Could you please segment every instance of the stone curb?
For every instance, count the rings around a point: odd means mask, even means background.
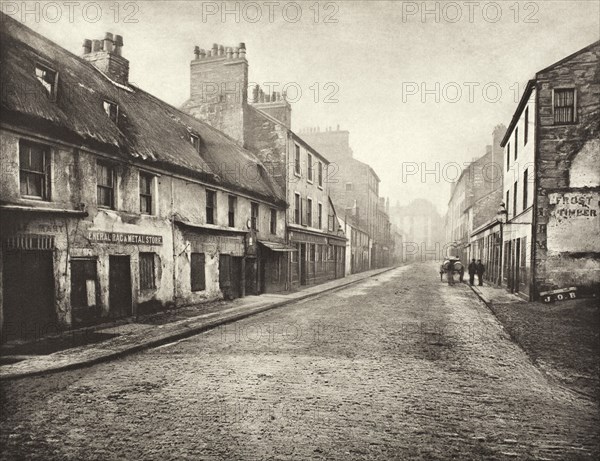
[[[290,304],[319,296],[323,294],[339,290],[381,274],[395,269],[400,266],[395,266],[390,268],[386,268],[358,279],[339,285],[327,288],[317,292],[308,293],[294,298],[271,302],[257,307],[244,309],[240,312],[235,312],[213,320],[200,320],[188,319],[173,323],[173,330],[141,342],[123,346],[89,357],[80,357],[66,363],[47,366],[20,372],[10,372],[11,365],[7,365],[0,369],[0,381],[7,381],[82,368],[108,361],[130,354],[162,345],[196,335],[222,325],[238,321],[263,312]]]

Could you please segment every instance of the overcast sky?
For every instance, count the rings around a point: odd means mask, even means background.
[[[2,2],[2,10],[78,55],[84,38],[100,39],[107,30],[124,36],[124,56],[130,60],[130,81],[177,107],[189,96],[189,65],[195,45],[209,49],[213,42],[231,46],[246,42],[251,82],[278,82],[277,92],[287,85],[289,96],[299,100],[293,103],[293,128],[338,126],[348,130],[356,157],[371,164],[381,178],[380,193],[404,204],[418,197],[430,199],[444,214],[450,188],[448,180],[456,177],[456,168],[447,166],[452,162],[461,164],[485,153],[485,145],[491,143],[491,133],[496,123],[508,124],[525,83],[535,72],[599,39],[599,1],[471,2],[427,2],[424,16],[423,2],[324,2],[202,2],[180,1],[93,2],[80,1],[77,6],[62,2],[30,2],[27,7],[31,13],[23,17],[23,2]],[[406,175],[417,168],[431,172],[423,179],[420,174]],[[293,95],[299,87],[303,94]]]

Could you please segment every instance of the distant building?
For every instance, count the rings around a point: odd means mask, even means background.
[[[379,197],[379,189],[380,179],[371,166],[355,158],[349,143],[349,131],[329,128],[323,131],[316,129],[307,129],[302,131],[302,138],[325,155],[331,163],[328,179],[331,195],[335,203],[347,210],[351,210],[354,220],[361,229],[367,232],[370,238],[370,268],[386,267],[391,264],[390,255],[392,251],[393,243],[391,236],[389,217],[387,206],[385,199]]]
[[[503,153],[500,143],[506,131],[506,127],[502,125],[497,125],[492,132],[492,144],[486,147],[486,153],[481,157],[476,159],[463,169],[459,178],[451,185],[451,193],[445,223],[447,254],[459,257],[464,262],[471,259],[482,259],[486,265],[499,265],[499,261],[492,258],[483,247],[483,235],[479,234],[486,225],[490,219],[495,219],[499,204],[503,180],[502,169],[502,157]],[[492,274],[493,270],[488,270],[488,277]]]
[[[502,284],[512,291],[530,299],[536,299],[545,292],[574,287],[584,294],[600,294],[600,220],[599,216],[600,182],[600,69],[600,42],[596,42],[536,73],[535,78],[529,81],[501,144],[504,149],[504,169],[503,200],[506,212],[506,223],[503,227],[503,255]]]
[[[403,207],[398,203],[390,208],[390,217],[393,227],[401,234],[403,243],[402,257],[405,262],[440,259],[445,240],[443,234],[444,224],[443,219],[433,204],[426,199],[416,199]]]

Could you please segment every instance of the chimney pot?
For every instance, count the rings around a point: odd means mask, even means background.
[[[231,47],[227,47],[226,52],[227,59],[232,59],[233,52]]]
[[[200,54],[200,50],[198,46],[195,46],[194,49],[194,53],[195,59],[199,59]]]
[[[83,43],[83,54],[88,54],[91,52],[92,46],[92,41],[88,39],[85,39]]]
[[[204,49],[200,49],[199,51],[200,59],[203,59],[206,55],[206,51]]]
[[[120,35],[115,35],[114,38],[114,42],[115,46],[121,47],[124,45],[123,42],[123,37]]]
[[[106,31],[104,40],[108,40],[113,41],[113,34],[109,32],[107,32]]]
[[[93,40],[92,43],[92,50],[93,52],[97,52],[102,50],[102,41],[98,40]]]
[[[239,49],[242,50],[242,49],[245,50],[246,48],[245,43],[241,42],[239,44]]]
[[[233,57],[234,59],[238,59],[239,55],[239,48],[236,47],[233,53]]]
[[[219,56],[223,56],[224,54],[224,47],[223,45],[219,45],[219,49],[218,47],[219,52]]]

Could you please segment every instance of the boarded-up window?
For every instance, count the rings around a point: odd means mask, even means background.
[[[259,222],[258,223],[259,217],[259,207],[258,203],[252,202],[251,203],[251,228],[256,231],[258,230]]]
[[[206,222],[209,224],[214,224],[215,222],[216,195],[216,192],[212,190],[206,190]]]
[[[155,278],[155,270],[154,253],[140,253],[139,258],[140,289],[144,290],[147,289],[156,289]]]
[[[195,292],[198,291],[202,291],[206,289],[205,282],[205,253],[191,253],[191,291]]]

